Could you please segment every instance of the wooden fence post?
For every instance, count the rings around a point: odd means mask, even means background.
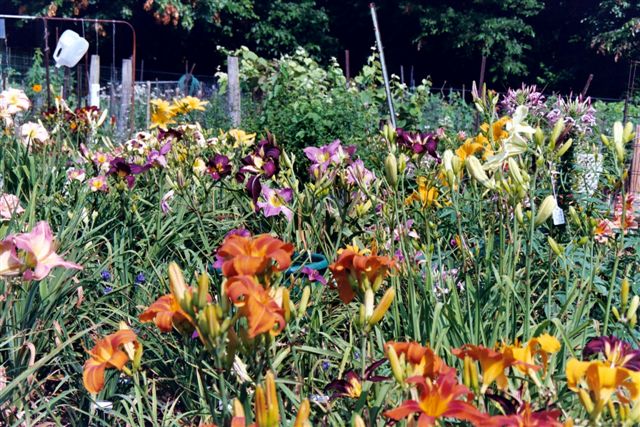
[[[227,60],[228,62],[228,108],[231,120],[232,126],[236,127],[240,126],[241,120],[241,99],[239,77],[239,64],[238,57],[228,56]]]
[[[99,55],[92,55],[90,63],[89,80],[89,105],[91,106],[100,107],[100,100],[99,96],[100,90],[100,59]]]

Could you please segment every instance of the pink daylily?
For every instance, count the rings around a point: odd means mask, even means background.
[[[15,215],[24,213],[24,208],[20,205],[20,201],[18,197],[14,195],[4,193],[6,194],[0,194],[0,221],[5,220],[10,220],[14,214]]]
[[[19,274],[21,270],[21,263],[17,256],[15,245],[13,243],[10,239],[12,237],[8,237],[8,238],[0,242],[0,277],[15,276]]]
[[[82,266],[77,264],[65,261],[61,256],[55,253],[53,234],[48,223],[44,221],[40,221],[30,232],[17,235],[12,238],[15,249],[24,252],[23,265],[26,269],[23,274],[24,280],[41,280],[47,276],[53,267],[61,267],[82,270]]]
[[[285,205],[290,202],[291,202],[293,194],[291,188],[287,188],[276,190],[270,188],[266,185],[263,185],[261,192],[264,201],[258,201],[257,206],[262,209],[263,212],[266,217],[275,216],[281,213],[290,221],[293,219],[293,211]]]

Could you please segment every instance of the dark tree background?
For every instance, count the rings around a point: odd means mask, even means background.
[[[403,64],[407,81],[412,69],[416,82],[430,75],[436,87],[459,87],[479,78],[481,58],[487,56],[487,82],[498,91],[524,82],[537,84],[549,91],[580,92],[591,72],[594,77],[589,93],[596,97],[622,98],[626,87],[629,59],[640,59],[640,2],[633,0],[378,0],[377,7],[389,69],[398,74]],[[352,76],[356,74],[370,53],[374,38],[368,2],[363,0],[81,0],[0,0],[0,12],[73,17],[125,18],[135,26],[138,37],[138,65],[144,59],[146,78],[163,77],[162,72],[184,73],[185,62],[196,63],[196,75],[212,75],[225,61],[217,46],[233,49],[244,44],[264,56],[274,56],[292,51],[299,44],[323,61],[335,56],[344,65],[344,50],[350,50]],[[16,48],[27,49],[42,45],[42,25],[28,24],[20,28],[11,27],[9,43]],[[85,26],[86,37],[91,41],[91,53],[98,49],[107,64],[111,60],[112,28],[108,25],[101,29],[98,42],[93,27]],[[130,55],[130,36],[119,27],[116,34],[116,58]],[[78,25],[57,24],[59,33],[66,28],[79,29]]]

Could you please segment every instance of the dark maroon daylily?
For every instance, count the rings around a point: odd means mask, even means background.
[[[124,158],[120,157],[115,157],[110,163],[110,167],[107,173],[109,175],[114,175],[122,179],[126,182],[129,189],[133,188],[135,183],[135,179],[134,175],[140,174],[149,169],[149,165],[142,166],[135,164],[127,162]]]
[[[426,133],[410,132],[406,131],[401,128],[396,129],[398,145],[412,151],[414,154],[421,155],[427,153],[431,156],[437,159],[439,158],[437,151],[438,137],[435,133]]]
[[[615,366],[626,368],[633,371],[640,371],[640,350],[632,348],[631,344],[614,336],[604,336],[590,340],[585,346],[583,350],[583,357],[588,358],[592,356],[600,354],[606,358],[606,360]]]
[[[325,387],[325,392],[332,390],[334,391],[330,399],[335,399],[340,397],[359,398],[362,391],[362,383],[365,381],[376,382],[380,382],[388,379],[388,377],[374,375],[374,371],[380,366],[385,363],[387,359],[382,359],[373,363],[365,369],[364,377],[362,377],[352,370],[346,372],[341,379],[334,380]]]
[[[230,161],[228,157],[217,153],[214,157],[209,159],[207,163],[207,170],[210,175],[213,179],[217,181],[230,174],[231,172],[231,166]]]

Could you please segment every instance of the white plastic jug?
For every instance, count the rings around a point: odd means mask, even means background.
[[[66,66],[67,67],[74,67],[87,52],[89,45],[88,41],[81,37],[75,32],[71,30],[65,30],[59,39],[58,43],[54,52],[53,57],[56,62],[56,67]]]

